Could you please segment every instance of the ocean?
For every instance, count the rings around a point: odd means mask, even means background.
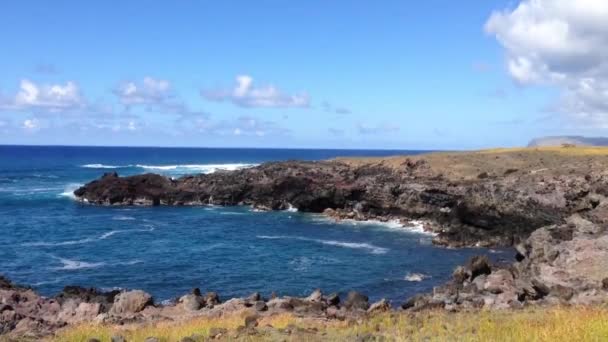
[[[172,148],[0,146],[0,273],[19,283],[31,286],[44,295],[55,295],[67,284],[104,289],[142,289],[152,294],[158,302],[171,300],[198,286],[202,291],[217,291],[223,299],[247,295],[257,291],[267,296],[272,292],[282,295],[305,296],[317,288],[330,292],[362,291],[373,299],[386,298],[397,303],[447,280],[455,267],[474,255],[487,253],[494,258],[504,257],[507,251],[480,249],[449,249],[432,246],[430,235],[415,227],[402,227],[395,223],[351,222],[336,223],[319,215],[303,213],[292,210],[277,212],[256,212],[247,207],[98,207],[75,202],[73,190],[111,170],[126,175],[154,172],[172,177],[253,166],[267,161],[288,160],[319,160],[342,156],[382,156],[420,153],[421,151]]]

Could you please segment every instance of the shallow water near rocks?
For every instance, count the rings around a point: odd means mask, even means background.
[[[510,258],[510,252],[481,249],[446,249],[433,246],[429,235],[390,223],[386,224],[355,222],[336,223],[321,216],[291,211],[273,212],[255,212],[247,207],[98,207],[80,204],[71,199],[71,192],[79,185],[96,178],[108,171],[116,171],[123,175],[154,172],[176,177],[187,174],[245,167],[272,160],[296,159],[317,160],[340,156],[394,155],[405,151],[210,149],[18,147],[2,146],[0,150],[0,272],[17,282],[32,286],[45,295],[53,295],[69,284],[106,289],[117,288],[136,288],[151,292],[158,301],[174,298],[196,287],[209,291],[217,291],[224,298],[248,295],[257,290],[267,295],[274,291],[281,295],[306,295],[317,287],[329,292],[362,291],[373,299],[386,298],[399,302],[416,293],[429,290],[449,278],[454,267],[476,254],[488,254],[493,258]]]

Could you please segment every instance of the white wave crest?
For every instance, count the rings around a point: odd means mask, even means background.
[[[39,242],[25,243],[21,244],[22,246],[27,247],[42,247],[61,246],[76,245],[89,243],[94,241],[98,239],[90,238],[84,238],[86,239],[76,240],[71,240],[59,242]]]
[[[274,236],[260,235],[256,238],[265,239],[287,239],[303,241],[313,242],[325,245],[341,247],[346,248],[357,249],[361,249],[366,250],[373,254],[384,254],[388,252],[388,248],[379,247],[371,244],[365,243],[348,242],[332,240],[326,240],[316,239],[294,236]]]
[[[420,273],[408,273],[404,278],[404,280],[411,282],[420,282],[430,277],[430,276]]]
[[[174,174],[200,173],[209,174],[220,170],[231,171],[257,166],[259,164],[241,163],[213,164],[185,164],[163,165],[132,164],[126,165],[111,165],[96,163],[92,164],[88,164],[80,165],[81,168],[103,169],[137,168],[152,171],[168,172]]]
[[[58,194],[58,197],[66,197],[72,199],[76,199],[74,192],[76,190],[82,186],[82,184],[76,183],[69,183],[64,187],[64,191],[62,193]]]
[[[343,224],[361,227],[370,226],[381,227],[404,232],[421,234],[423,235],[436,236],[436,233],[425,230],[423,222],[419,221],[412,221],[408,224],[404,224],[399,220],[379,221],[381,220],[365,220],[343,219],[336,219],[320,214],[312,214],[312,221],[321,224],[325,224],[329,223],[334,224]]]
[[[82,168],[104,169],[111,169],[122,168],[123,166],[108,165],[102,164],[84,164],[86,165],[81,165]]]
[[[61,270],[73,270],[84,269],[103,267],[106,264],[103,262],[92,263],[83,261],[73,260],[68,259],[64,258],[54,257],[56,259],[60,261],[63,265],[64,266],[56,268],[54,269]]]
[[[148,165],[138,164],[134,166],[148,170],[173,171],[193,171],[207,174],[215,172],[220,170],[231,171],[252,167],[257,165],[255,164],[233,163],[231,164],[188,164],[166,165]]]
[[[68,259],[55,256],[51,254],[51,257],[57,260],[62,263],[62,266],[54,268],[56,270],[69,270],[90,269],[102,267],[107,266],[128,266],[143,263],[143,261],[138,259],[131,260],[127,261],[120,261],[109,264],[105,262],[90,262],[75,260]]]
[[[136,218],[129,216],[122,215],[118,215],[113,217],[112,216],[112,220],[123,221],[127,221],[136,220]]]
[[[288,208],[284,210],[287,212],[298,212],[298,209],[295,207],[290,203],[288,203]]]
[[[56,242],[46,242],[44,241],[40,242],[36,242],[24,243],[20,246],[29,247],[50,247],[65,246],[82,244],[91,243],[96,241],[103,240],[107,239],[114,235],[122,233],[141,232],[151,232],[155,230],[154,226],[150,225],[146,225],[147,228],[143,229],[119,230],[115,230],[107,232],[103,234],[98,237],[92,238],[86,238],[78,240],[72,240]]]

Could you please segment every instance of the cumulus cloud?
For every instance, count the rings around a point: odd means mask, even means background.
[[[114,95],[116,95],[120,103],[124,105],[127,110],[135,106],[143,106],[146,111],[184,116],[199,115],[207,115],[202,111],[193,109],[185,102],[177,97],[173,92],[171,83],[167,80],[150,77],[149,76],[140,81],[125,81],[113,90]]]
[[[141,104],[155,104],[167,102],[171,97],[171,85],[169,81],[150,77],[145,77],[141,82],[131,81],[124,82],[117,87],[113,92],[118,97],[120,102],[126,106]]]
[[[0,101],[0,109],[9,110],[22,110],[39,109],[53,111],[62,111],[75,109],[84,107],[86,102],[81,93],[80,89],[75,82],[69,81],[64,84],[39,84],[24,78],[20,83],[19,89],[14,96],[5,98]]]
[[[522,0],[516,8],[493,12],[485,26],[486,33],[494,35],[506,51],[508,70],[513,79],[522,85],[544,85],[555,86],[562,90],[562,96],[553,108],[567,114],[571,118],[584,125],[608,127],[608,0]]]
[[[400,127],[394,124],[389,123],[385,123],[380,125],[375,126],[359,123],[357,126],[357,130],[359,134],[366,135],[375,135],[380,134],[395,133],[399,131]]]
[[[291,95],[283,93],[281,90],[272,85],[256,86],[252,77],[245,75],[236,76],[236,83],[232,90],[205,90],[201,91],[201,95],[206,99],[212,101],[229,101],[238,106],[245,107],[287,108],[298,108],[309,107],[310,103],[310,99],[308,95],[304,93]]]
[[[222,136],[242,136],[255,137],[278,136],[288,135],[290,130],[281,126],[277,123],[273,121],[263,120],[249,116],[241,116],[232,120],[215,121],[211,120],[206,117],[195,117],[183,118],[177,122],[182,131],[194,131],[207,134]]]

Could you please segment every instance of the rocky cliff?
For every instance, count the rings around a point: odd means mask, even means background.
[[[601,166],[605,164],[605,157],[590,158],[549,152],[517,152],[433,154],[419,157],[405,157],[374,160],[347,159],[317,162],[276,162],[242,170],[184,177],[176,180],[153,174],[121,177],[114,173],[107,174],[75,191],[76,198],[86,203],[100,205],[249,205],[266,210],[279,210],[294,207],[303,212],[324,212],[336,218],[395,220],[423,220],[427,228],[438,233],[434,243],[453,246],[480,246],[513,245],[524,240],[533,231],[544,226],[563,223],[565,218],[576,212],[587,218],[608,194],[608,184],[604,178]],[[602,222],[604,218],[588,217]]]

